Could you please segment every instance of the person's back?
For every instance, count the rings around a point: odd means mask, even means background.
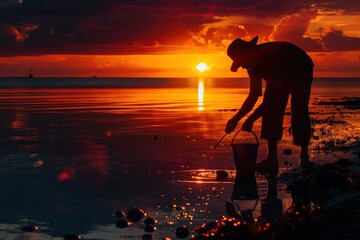
[[[302,75],[306,71],[313,68],[314,65],[310,57],[301,49],[293,44],[286,42],[271,42],[260,44],[255,46],[252,53],[255,60],[255,66],[251,69],[265,80],[276,81],[287,81],[291,80],[296,82],[297,76]]]

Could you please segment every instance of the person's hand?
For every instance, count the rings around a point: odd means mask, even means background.
[[[250,118],[247,118],[245,122],[243,124],[241,129],[247,132],[251,132],[252,130],[254,121]]]
[[[231,118],[232,119],[228,120],[225,130],[226,133],[229,134],[233,131],[234,131],[237,125],[238,121],[237,119]]]

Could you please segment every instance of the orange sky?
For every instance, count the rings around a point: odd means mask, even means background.
[[[360,9],[358,1],[322,1],[290,1],[280,0],[278,5],[270,1],[256,1],[252,4],[239,3],[232,1],[225,5],[222,1],[200,1],[196,4],[190,1],[153,1],[151,6],[144,1],[137,1],[137,5],[130,1],[120,1],[108,0],[83,6],[86,1],[52,1],[50,5],[46,0],[4,0],[0,5],[0,76],[25,76],[31,66],[37,77],[90,77],[95,75],[101,77],[192,77],[197,76],[220,77],[247,77],[246,73],[240,70],[236,73],[229,72],[231,61],[226,55],[226,48],[232,40],[238,37],[248,40],[259,35],[259,43],[271,41],[290,41],[303,48],[313,58],[315,65],[315,77],[360,77]],[[195,67],[200,62],[204,62],[211,68],[201,74]]]

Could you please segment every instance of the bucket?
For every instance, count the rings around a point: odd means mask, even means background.
[[[241,130],[239,130],[234,136],[232,140],[231,144],[233,151],[235,165],[236,169],[236,173],[233,190],[232,199],[235,200],[246,200],[259,199],[255,175],[256,163],[257,154],[259,145],[259,142],[255,132],[251,131],[256,140],[256,143],[240,143],[234,144],[234,141],[237,135]]]

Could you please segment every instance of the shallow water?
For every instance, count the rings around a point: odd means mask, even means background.
[[[1,190],[0,207],[0,239],[56,239],[68,233],[81,234],[87,239],[111,239],[141,237],[144,232],[142,222],[125,229],[115,228],[116,218],[111,214],[118,209],[127,210],[135,206],[140,207],[159,221],[154,236],[175,238],[174,230],[181,225],[196,226],[206,221],[214,220],[225,214],[223,199],[229,200],[232,192],[234,166],[231,145],[232,135],[225,138],[215,151],[212,146],[222,137],[226,121],[233,116],[247,95],[246,82],[241,84],[229,79],[220,81],[203,79],[176,80],[181,87],[177,87],[168,80],[158,80],[143,87],[131,82],[137,79],[126,79],[114,86],[114,79],[107,84],[90,88],[74,86],[65,80],[66,89],[56,86],[39,87],[18,83],[0,89],[0,109],[2,117],[0,121],[0,186]],[[333,118],[344,120],[347,124],[333,125],[321,124],[314,127],[317,132],[322,127],[329,127],[329,134],[320,137],[337,139],[359,136],[359,110],[336,109],[332,106],[318,106],[315,102],[344,97],[359,97],[359,81],[349,80],[343,82],[318,80],[314,82],[310,107],[311,117],[315,119]],[[288,131],[290,115],[286,113],[284,127],[284,139],[279,145],[279,162],[290,161],[294,166],[281,166],[281,172],[298,165],[298,150],[291,145],[291,138]],[[351,153],[315,151],[319,143],[312,140],[311,149],[312,158],[320,163],[332,161],[340,157],[352,157]],[[220,182],[215,180],[215,170],[224,169],[231,173],[228,179]],[[267,189],[265,179],[257,178],[259,196],[264,199]],[[291,205],[291,198],[285,191],[278,191],[278,197],[283,200],[284,209]],[[39,225],[39,233],[23,233],[20,228],[30,224]],[[265,141],[261,140],[257,160],[266,158]],[[236,141],[255,141],[253,136],[240,133]],[[240,208],[253,207],[254,201],[240,201]],[[287,147],[295,151],[287,157],[280,152]],[[253,126],[256,133],[260,133],[260,121]],[[185,207],[178,210],[171,208],[171,203]],[[261,216],[260,207],[257,207],[253,215]],[[236,88],[231,88],[232,81]],[[57,84],[63,80],[56,79]]]

